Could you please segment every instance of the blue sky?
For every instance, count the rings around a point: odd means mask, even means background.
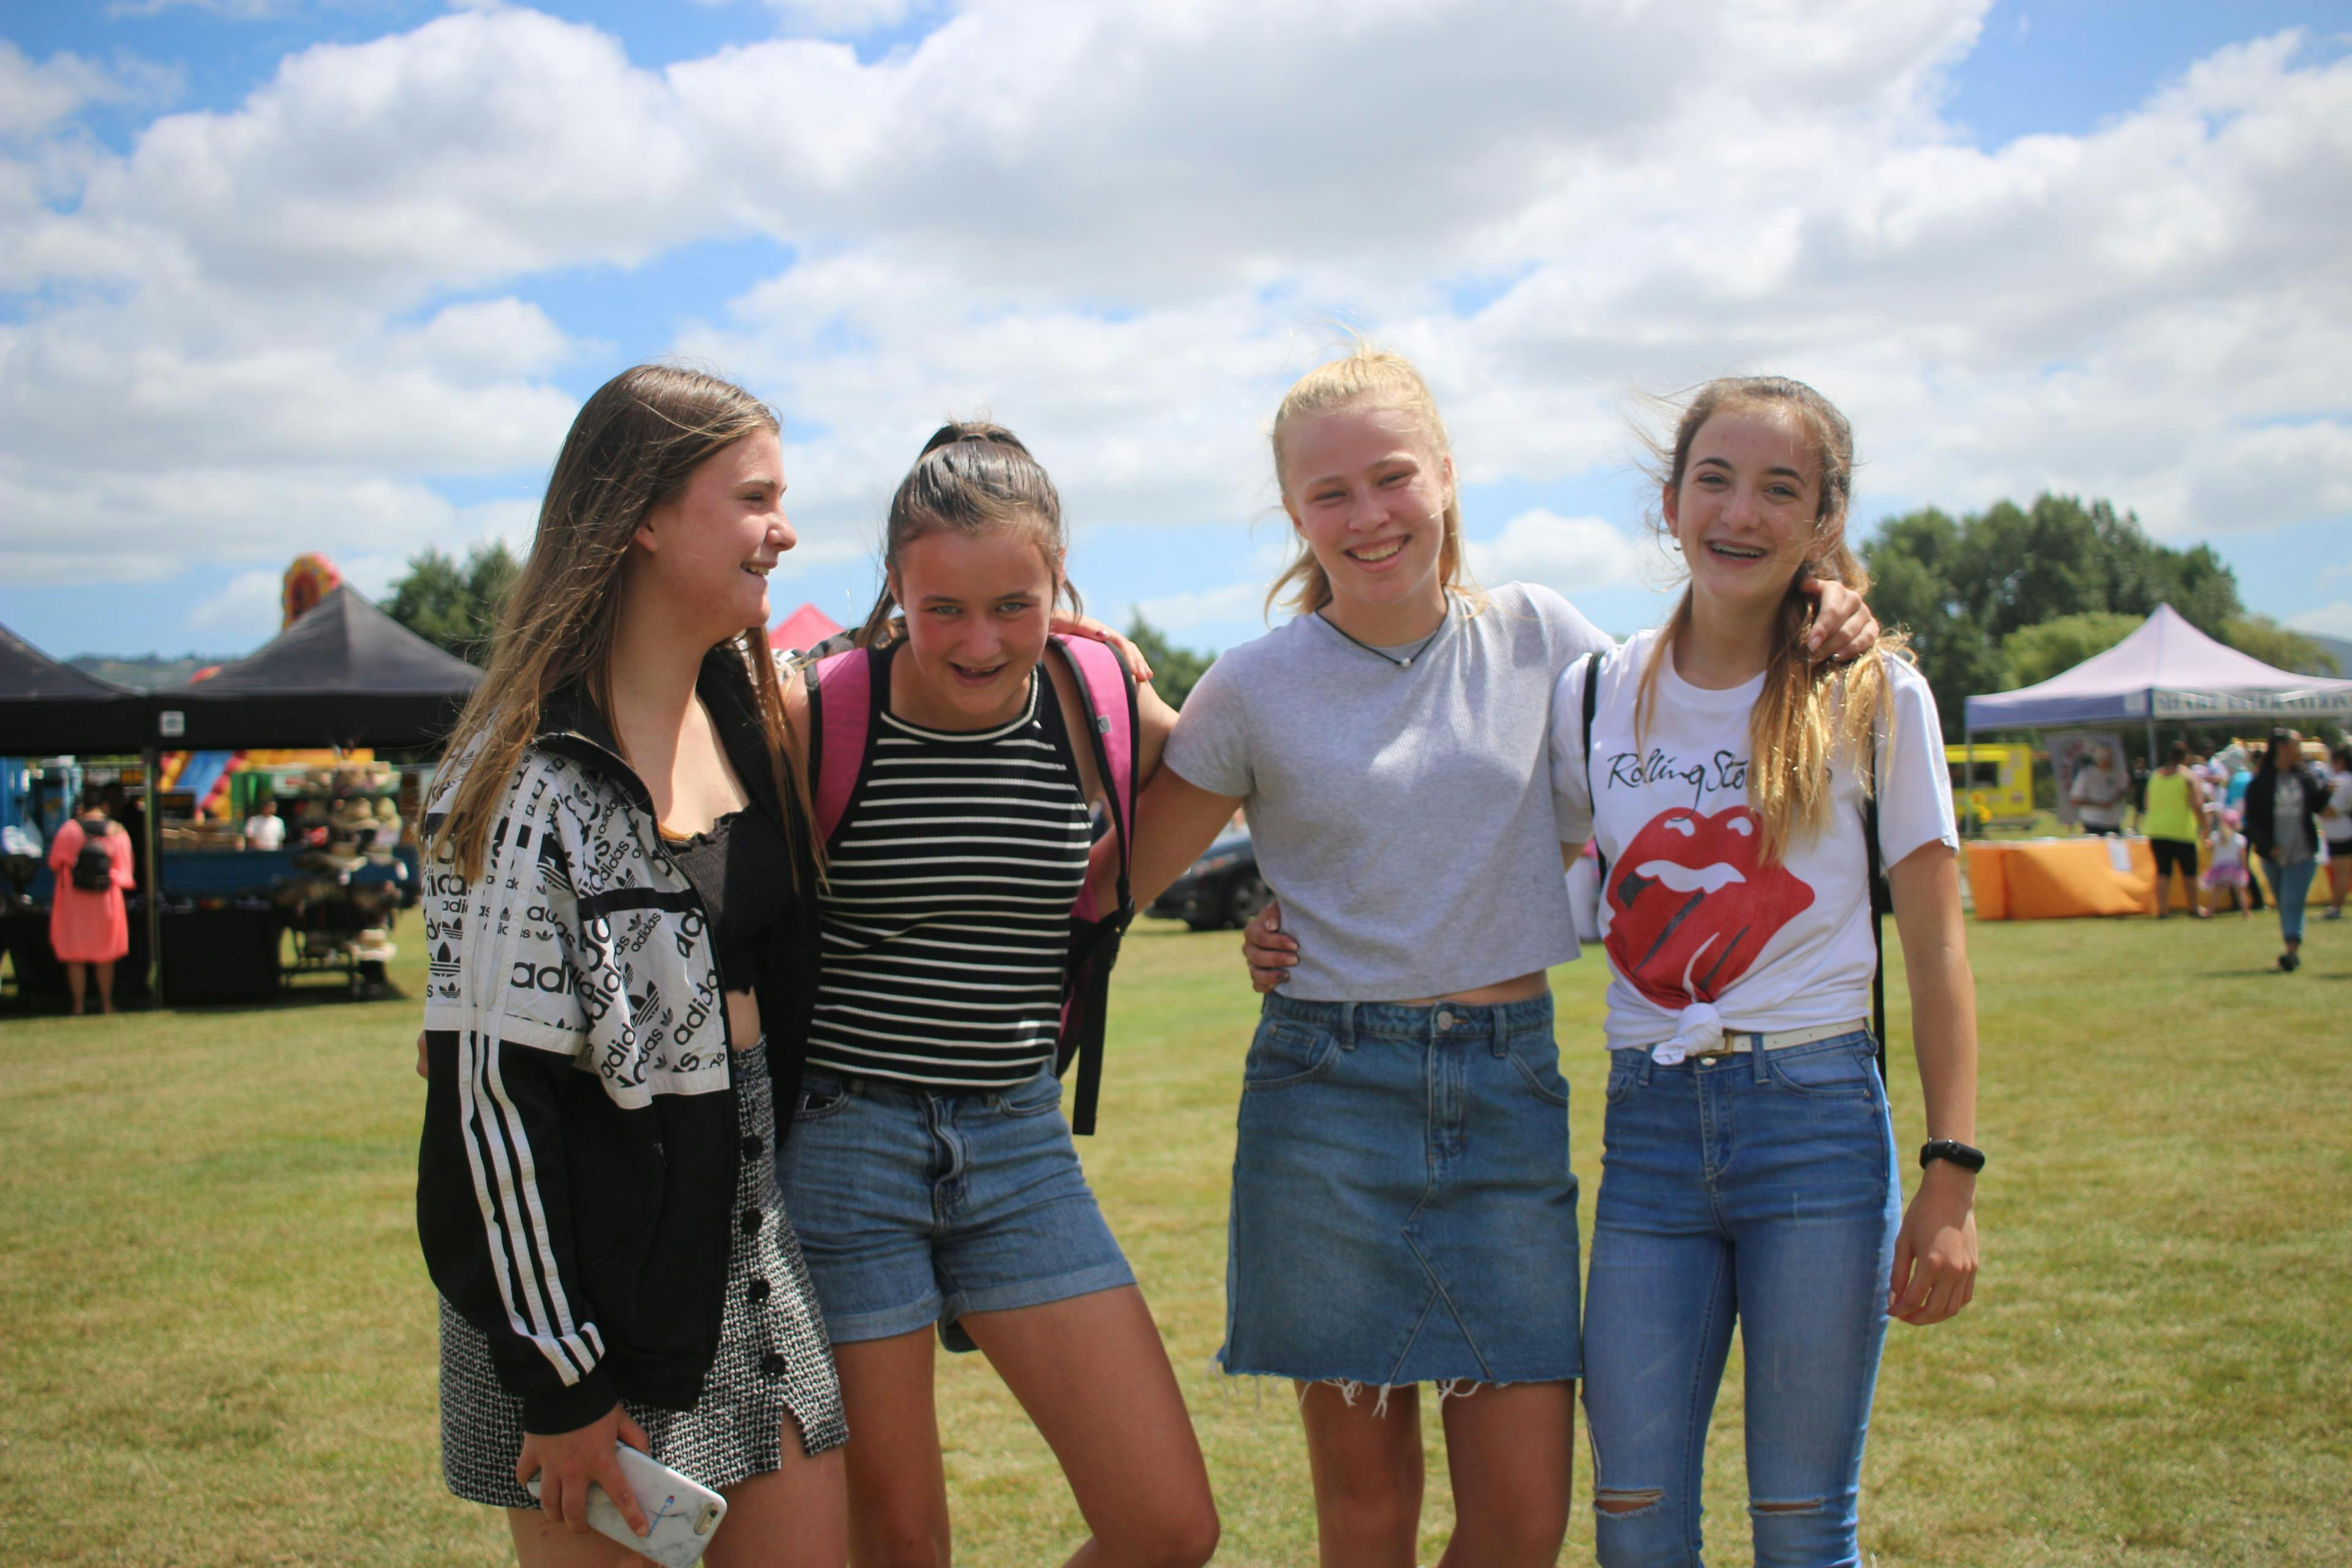
[[[1327,38],[1304,3],[1204,1],[1188,30],[1109,3],[1047,41],[1034,0],[446,6],[401,0],[0,6],[0,93],[39,107],[0,121],[0,621],[50,652],[241,652],[276,631],[272,578],[296,552],[320,550],[376,592],[416,549],[523,537],[569,406],[626,363],[686,352],[740,378],[783,410],[803,551],[773,589],[779,616],[804,596],[845,620],[871,597],[870,532],[891,480],[940,417],[984,405],[1030,436],[1071,500],[1074,573],[1098,615],[1143,605],[1184,640],[1223,647],[1259,628],[1254,600],[1285,545],[1257,431],[1283,386],[1348,320],[1421,358],[1448,409],[1482,574],[1552,580],[1614,631],[1646,624],[1659,603],[1623,427],[1628,396],[1732,369],[1786,368],[1822,385],[1854,415],[1864,457],[1860,516],[2063,489],[2109,496],[2171,542],[2210,542],[2258,611],[2352,636],[2352,417],[2342,372],[2352,305],[2340,125],[2352,100],[2352,6],[1929,3],[1777,37],[1698,5],[1658,26],[1580,34],[1580,63],[1543,37],[1565,6],[1435,4],[1368,41]],[[1560,80],[1511,58],[1515,37]]]

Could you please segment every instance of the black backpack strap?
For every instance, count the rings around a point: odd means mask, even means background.
[[[1607,881],[1607,858],[1597,846],[1597,797],[1593,793],[1591,766],[1592,734],[1597,706],[1597,684],[1602,653],[1596,649],[1585,656],[1580,704],[1582,750],[1588,789],[1588,814],[1594,826],[1589,837],[1593,840],[1598,871],[1604,894]]]
[[[1885,994],[1885,955],[1882,918],[1890,900],[1882,861],[1877,776],[1878,742],[1874,723],[1871,743],[1869,788],[1865,795],[1864,820],[1874,962],[1872,982],[1872,1023],[1877,1051],[1877,1067],[1884,1089],[1887,1075],[1886,1018]]]

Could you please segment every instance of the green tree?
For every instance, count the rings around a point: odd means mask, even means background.
[[[489,639],[520,564],[500,540],[472,549],[463,563],[433,547],[410,559],[407,574],[394,584],[385,612],[411,631],[451,653],[478,664],[486,662]]]
[[[1949,738],[1958,738],[1964,725],[1965,698],[2015,685],[2005,652],[2010,638],[2027,629],[2086,616],[2122,616],[2135,624],[2166,602],[2206,633],[2221,637],[2244,616],[2233,574],[2206,546],[2177,550],[2147,538],[2135,515],[2106,501],[2044,493],[2024,508],[2008,500],[1960,520],[1931,509],[1888,520],[1861,549],[1874,579],[1869,597],[1883,624],[1909,630]],[[2018,645],[2023,668],[2056,672],[2057,649],[2085,645],[2078,627]]]
[[[1215,654],[1176,647],[1162,631],[1152,626],[1139,609],[1133,616],[1126,633],[1142,652],[1154,673],[1153,688],[1171,707],[1180,709],[1194,685],[1213,661]]]
[[[2144,623],[2145,616],[2105,611],[2089,611],[2059,617],[2010,633],[2002,641],[2001,653],[2008,682],[2012,688],[2035,685],[2077,665],[2121,641]]]
[[[1966,696],[2002,689],[2006,682],[1997,642],[1986,633],[1970,597],[1958,586],[1965,542],[1964,526],[1942,511],[1930,509],[1888,520],[1860,551],[1874,580],[1866,596],[1884,626],[1903,628],[1910,634],[1914,654],[1928,681],[1948,737],[1959,736]]]
[[[2315,640],[2280,625],[2269,616],[2250,614],[2234,616],[2223,626],[2220,637],[2236,649],[2273,667],[2301,674],[2337,677],[2342,674],[2336,658]]]

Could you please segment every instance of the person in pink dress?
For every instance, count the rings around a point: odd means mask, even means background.
[[[49,933],[54,952],[66,969],[73,1015],[82,1015],[90,973],[95,972],[100,1010],[111,1015],[114,966],[129,952],[129,930],[124,894],[133,884],[133,859],[129,834],[108,817],[103,803],[93,795],[86,801],[82,816],[66,821],[51,841],[47,861],[56,877]]]

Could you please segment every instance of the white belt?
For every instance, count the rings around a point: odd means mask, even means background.
[[[1715,1058],[1735,1054],[1748,1053],[1756,1049],[1773,1050],[1804,1045],[1864,1031],[1867,1025],[1858,1020],[1853,1022],[1773,1031],[1745,1031],[1726,1029],[1721,1031],[1720,1043],[1693,1049],[1685,1045],[1675,1060]],[[1657,1051],[1667,1047],[1654,1047],[1652,1053],[1655,1059]]]

